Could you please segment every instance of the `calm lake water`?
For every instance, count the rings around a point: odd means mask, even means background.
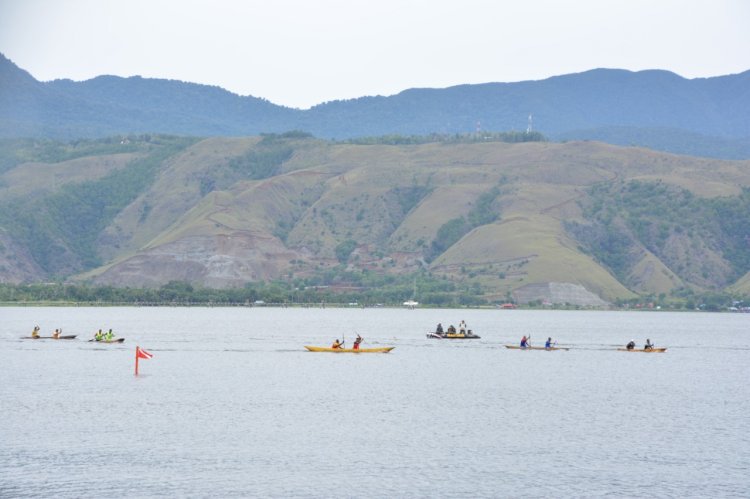
[[[0,408],[0,497],[567,497],[572,496],[727,497],[750,496],[750,314],[464,310],[218,308],[29,308],[0,308]],[[328,345],[343,334],[349,346],[357,331],[367,340],[363,346],[396,346],[390,354],[338,354],[306,352],[302,345]],[[439,322],[456,325],[463,318],[482,340],[435,340],[424,337]],[[549,335],[572,350],[551,352],[507,350],[502,345],[517,342],[525,333],[538,345]],[[670,349],[664,354],[621,353],[614,349],[633,338],[641,347],[646,338]],[[57,327],[80,337],[73,341],[21,340],[38,323],[46,336]],[[102,345],[86,342],[97,328],[111,329],[127,339],[124,344]],[[141,376],[133,376],[135,345],[152,352],[153,359],[141,361]]]

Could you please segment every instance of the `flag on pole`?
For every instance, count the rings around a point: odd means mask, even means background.
[[[154,356],[152,354],[142,349],[138,346],[136,346],[135,359],[135,375],[137,376],[139,372],[139,359],[150,359]]]
[[[136,354],[138,358],[146,359],[150,359],[154,356],[152,354],[144,350],[137,346],[136,349]]]

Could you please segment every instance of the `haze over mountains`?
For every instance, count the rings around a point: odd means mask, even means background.
[[[289,109],[259,98],[238,96],[216,87],[166,80],[104,76],[81,82],[62,80],[41,83],[0,55],[0,271],[0,282],[39,282],[72,279],[117,286],[157,287],[176,280],[216,288],[239,287],[252,282],[282,280],[302,286],[312,283],[348,285],[372,275],[405,277],[419,274],[461,285],[480,300],[495,302],[507,299],[600,306],[618,299],[661,294],[683,297],[699,291],[750,294],[750,72],[692,81],[664,71],[595,70],[533,82],[466,85],[442,89],[411,89],[389,97],[369,97],[321,104],[308,110]],[[534,128],[545,134],[526,133],[528,114],[533,114]]]
[[[684,154],[731,159],[750,158],[750,71],[735,75],[689,80],[666,71],[630,71],[610,69],[598,69],[536,81],[463,85],[441,89],[408,89],[398,94],[323,103],[305,111],[276,105],[261,98],[233,94],[220,88],[177,81],[136,77],[102,76],[82,82],[62,80],[41,83],[0,54],[0,138],[30,137],[64,139],[92,138],[131,133],[162,133],[197,136],[243,136],[300,129],[321,138],[336,139],[394,134],[467,133],[482,130],[493,131],[526,130],[528,115],[533,115],[533,127],[553,140],[597,140],[620,145],[635,145]]]

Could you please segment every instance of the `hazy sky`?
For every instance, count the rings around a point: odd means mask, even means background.
[[[103,74],[168,78],[220,86],[238,94],[267,98],[274,103],[303,108],[326,101],[370,95],[390,95],[410,87],[444,87],[464,83],[502,82],[537,79],[601,67],[632,69],[667,69],[689,78],[737,73],[750,69],[750,0],[515,0],[509,1],[375,0],[304,0],[244,1],[214,0],[0,0],[0,51],[40,81],[62,78],[84,80]]]

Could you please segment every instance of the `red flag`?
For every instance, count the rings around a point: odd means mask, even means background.
[[[136,357],[139,358],[146,359],[150,359],[154,356],[152,354],[144,350],[137,346],[136,351]]]

